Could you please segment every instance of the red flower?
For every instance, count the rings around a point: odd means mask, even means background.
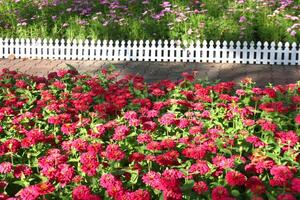
[[[72,196],[73,200],[101,200],[101,198],[95,195],[91,194],[90,188],[88,188],[88,187],[84,185],[80,185],[73,189]]]
[[[277,200],[298,200],[291,194],[280,194],[279,196],[278,194]]]
[[[300,193],[300,178],[293,178],[291,182],[291,188],[294,192],[299,193]]]
[[[95,153],[90,152],[84,153],[80,156],[80,161],[82,165],[81,170],[86,173],[88,176],[92,176],[96,175],[97,171],[97,169],[100,163],[97,161],[97,157]]]
[[[253,176],[251,177],[247,180],[245,184],[246,188],[250,189],[252,193],[257,194],[262,194],[266,192],[266,189],[262,181],[256,176]]]
[[[286,131],[288,132],[281,131],[283,132],[278,132],[275,134],[277,139],[281,141],[280,142],[284,145],[285,145],[286,148],[283,149],[287,149],[293,147],[298,143],[299,139],[298,134],[297,136],[296,132],[292,131]]]
[[[182,152],[182,153],[185,157],[194,159],[198,160],[199,159],[203,159],[205,157],[206,153],[207,152],[205,147],[203,146],[195,146],[197,147],[185,148]]]
[[[59,165],[57,170],[56,177],[57,181],[63,186],[64,186],[72,181],[72,179],[74,176],[74,168],[68,164],[63,164]]]
[[[259,137],[253,135],[248,137],[247,136],[246,141],[250,143],[255,147],[257,148],[258,147],[264,147],[265,145],[266,144],[262,141],[261,141]]]
[[[199,134],[202,132],[202,126],[194,126],[189,129],[189,133],[194,135]]]
[[[106,157],[108,160],[119,161],[125,158],[125,154],[117,144],[111,144],[107,146],[106,151]]]
[[[22,177],[23,174],[23,176],[27,176],[31,175],[32,171],[30,167],[26,165],[17,165],[15,168],[13,173],[15,178],[19,178],[18,179]]]
[[[295,118],[295,122],[299,125],[300,125],[300,115],[297,115]]]
[[[235,171],[230,171],[226,174],[225,178],[227,182],[230,186],[240,186],[244,185],[247,179],[246,176],[239,172]]]
[[[293,173],[289,167],[281,165],[279,166],[273,166],[270,171],[271,174],[275,177],[279,179],[286,180],[291,180],[289,179],[293,178],[294,174]]]
[[[44,195],[49,194],[55,191],[55,187],[50,183],[48,182],[44,182],[46,183],[42,183],[35,185],[37,190],[39,194],[40,195]]]
[[[212,200],[222,200],[227,199],[225,200],[229,199],[230,195],[229,197],[229,193],[225,187],[221,186],[219,186],[215,187],[212,191]]]
[[[144,160],[145,159],[145,155],[138,152],[135,152],[131,154],[129,160],[130,162],[134,162],[132,161],[136,162],[140,162]]]
[[[193,188],[193,190],[199,194],[202,194],[206,192],[207,190],[208,192],[208,187],[206,183],[203,181],[198,181],[200,182],[195,182]]]

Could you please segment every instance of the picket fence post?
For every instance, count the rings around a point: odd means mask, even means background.
[[[269,47],[269,43],[268,42],[264,42],[263,53],[263,59],[262,64],[268,64],[268,57],[270,52]]]
[[[296,65],[296,58],[297,52],[296,48],[297,46],[295,42],[292,43],[291,55],[291,59],[290,64],[292,65]]]
[[[285,46],[284,49],[284,54],[283,63],[284,65],[288,65],[289,61],[290,49],[290,45],[287,41],[284,46]]]
[[[214,62],[215,58],[214,57],[215,52],[214,54],[215,50],[214,47],[214,43],[211,39],[209,42],[208,53],[208,62],[210,63]]]
[[[8,46],[9,48],[8,40],[6,37],[3,42],[3,57],[6,58],[8,57]]]

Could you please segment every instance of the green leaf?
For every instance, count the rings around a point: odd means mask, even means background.
[[[185,191],[191,191],[194,185],[195,181],[193,180],[186,180],[184,185],[181,187],[182,191],[183,191],[187,192]]]
[[[232,190],[231,193],[234,197],[239,197],[240,196],[240,192],[237,190]]]
[[[27,187],[31,184],[30,183],[24,180],[17,180],[19,181],[14,181],[13,183],[22,187]]]
[[[139,176],[137,173],[133,173],[131,174],[130,183],[134,185],[137,183]]]
[[[66,64],[69,69],[75,71],[77,71],[77,69],[71,65],[70,64]]]

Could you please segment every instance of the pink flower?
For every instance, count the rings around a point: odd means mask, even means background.
[[[152,141],[152,139],[151,135],[147,134],[141,134],[137,136],[137,142],[141,144],[142,143],[148,143]]]
[[[175,114],[171,113],[167,113],[163,115],[159,120],[159,121],[162,125],[166,125],[166,126],[175,124],[176,122],[176,118]]]
[[[12,170],[12,164],[9,162],[3,162],[1,163],[0,164],[0,173],[2,174],[6,174],[11,172]]]
[[[191,165],[191,166],[188,171],[190,173],[194,173],[192,174],[197,173],[197,174],[199,173],[200,175],[204,175],[210,171],[210,169],[208,165],[207,166],[207,161],[198,160],[196,164]]]

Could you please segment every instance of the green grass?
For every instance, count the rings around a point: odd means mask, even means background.
[[[188,0],[168,0],[173,5],[172,10],[176,13],[168,13],[159,20],[152,19],[152,15],[159,13],[163,8],[159,5],[164,1],[153,0],[147,5],[143,5],[141,0],[137,0],[130,3],[127,1],[121,1],[122,5],[128,6],[128,11],[124,13],[117,9],[115,14],[123,21],[116,22],[110,21],[107,25],[103,25],[104,22],[112,19],[108,15],[111,9],[107,6],[101,5],[98,0],[80,1],[90,3],[85,7],[93,9],[89,16],[80,15],[80,11],[72,12],[67,12],[66,9],[75,5],[73,1],[68,0],[64,3],[54,6],[44,6],[39,10],[39,4],[40,0],[21,0],[17,3],[12,0],[2,0],[0,3],[0,37],[19,37],[80,39],[112,39],[117,40],[129,39],[133,40],[148,39],[179,39],[194,40],[198,39],[215,40],[231,40],[235,41],[240,40],[253,41],[279,41],[300,42],[300,30],[293,38],[287,30],[291,26],[300,21],[292,21],[285,18],[286,14],[296,16],[300,14],[299,9],[292,8],[295,5],[300,5],[300,0],[295,0],[292,5],[273,17],[270,16],[279,5],[268,7],[263,6],[255,0],[248,0],[243,4],[239,4],[234,0],[206,0],[200,1],[206,6],[200,6],[192,3]],[[180,12],[186,15],[185,20],[180,22],[175,21]],[[243,23],[238,23],[241,16],[247,17],[247,22]],[[22,19],[26,19],[26,26],[19,25]],[[79,25],[80,20],[85,20],[88,25]],[[198,9],[201,13],[198,14],[189,12]],[[57,16],[57,20],[52,20],[52,16]],[[190,6],[190,11],[185,9]],[[67,27],[62,26],[67,23]],[[241,28],[245,28],[242,32]],[[141,15],[146,12],[147,14]]]

